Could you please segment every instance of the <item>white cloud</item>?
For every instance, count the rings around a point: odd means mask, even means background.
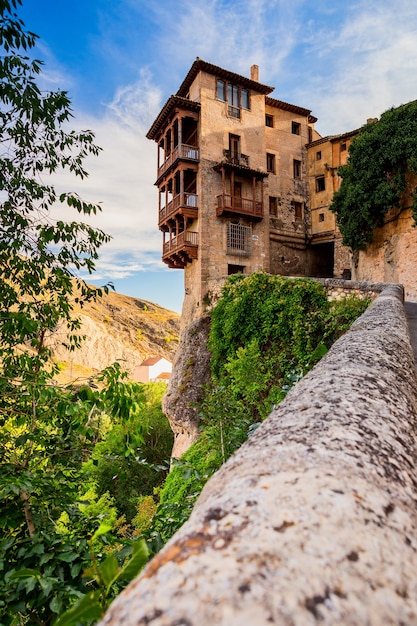
[[[156,145],[144,136],[170,92],[177,89],[196,56],[247,76],[252,63],[260,65],[260,81],[276,87],[275,97],[309,108],[319,117],[317,129],[325,135],[352,130],[392,106],[414,99],[417,93],[417,7],[414,0],[359,0],[349,3],[326,0],[317,0],[313,6],[305,0],[243,0],[238,3],[231,0],[165,0],[159,4],[151,0],[141,0],[140,14],[146,9],[151,24],[159,29],[151,33],[156,48],[151,60],[139,57],[142,68],[136,80],[120,86],[103,114],[102,102],[97,105],[98,115],[75,114],[74,127],[94,129],[98,143],[104,150],[98,158],[89,158],[86,167],[91,174],[86,181],[76,184],[65,179],[65,188],[79,191],[84,198],[93,202],[102,202],[103,212],[93,223],[113,236],[112,242],[102,249],[97,275],[113,278],[124,277],[148,269],[160,269],[163,265],[160,259],[162,236],[157,227],[157,191],[153,184],[156,176]],[[45,76],[49,82],[68,88],[72,80],[48,60],[47,67],[56,68]],[[161,77],[159,87],[150,73],[150,67]],[[139,10],[136,0],[126,0],[133,10]],[[134,64],[135,55],[129,49],[130,63]]]
[[[141,270],[162,267],[161,257],[162,236],[157,227],[157,192],[154,183],[156,172],[156,145],[145,137],[146,132],[161,106],[160,93],[151,83],[147,73],[143,72],[137,83],[121,88],[108,106],[106,116],[99,118],[77,115],[72,125],[78,129],[92,129],[96,137],[96,143],[103,149],[99,156],[86,158],[85,167],[90,176],[83,180],[60,173],[54,179],[58,189],[77,192],[85,201],[102,204],[102,212],[85,220],[112,236],[112,240],[101,249],[96,276],[98,280],[102,275],[113,280],[123,278]],[[66,219],[71,219],[66,210]]]
[[[316,71],[312,77],[307,76],[306,85],[296,90],[300,97],[310,102],[313,111],[319,118],[318,128],[323,127],[326,135],[355,129],[365,123],[367,118],[378,116],[388,108],[413,100],[417,93],[417,6],[413,0],[401,0],[395,3],[382,0],[377,3],[359,2],[347,8],[342,18],[329,29],[311,33],[306,43]]]

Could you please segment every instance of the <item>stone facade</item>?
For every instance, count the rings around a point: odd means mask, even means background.
[[[315,119],[309,110],[270,97],[273,88],[259,82],[257,65],[251,68],[251,77],[247,78],[197,59],[176,94],[169,99],[146,135],[158,143],[159,155],[157,184],[159,191],[159,227],[164,234],[163,260],[170,266],[183,268],[185,292],[182,318],[184,326],[203,315],[210,299],[209,283],[237,272],[248,274],[260,270],[283,275],[304,276],[309,274],[308,241],[310,226],[307,144],[319,137],[314,130]]]
[[[158,144],[159,227],[163,234],[163,260],[171,267],[183,267],[185,292],[182,316],[183,326],[205,314],[210,301],[211,284],[236,272],[249,274],[257,270],[288,276],[351,278],[376,282],[400,282],[405,285],[407,297],[417,299],[417,281],[414,270],[417,259],[417,240],[409,209],[403,206],[400,214],[387,217],[385,226],[376,232],[373,244],[353,259],[342,241],[334,215],[329,209],[334,193],[342,184],[337,169],[347,162],[349,145],[360,130],[321,138],[313,126],[316,121],[310,110],[272,98],[273,87],[259,83],[259,68],[252,65],[250,79],[196,58],[175,96],[170,97],[146,135]]]
[[[338,167],[347,163],[349,145],[359,131],[355,130],[349,133],[328,137],[321,138],[308,144],[308,166],[309,200],[311,223],[309,246],[310,256],[310,266],[307,275],[335,277],[339,278],[351,276],[351,256],[348,249],[342,245],[342,238],[336,223],[335,215],[329,209],[334,194],[340,187],[341,179],[338,175]]]

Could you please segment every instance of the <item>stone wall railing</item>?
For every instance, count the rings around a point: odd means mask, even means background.
[[[130,626],[149,623],[153,626],[290,626],[378,625],[393,624],[408,626],[417,624],[417,472],[416,468],[417,414],[417,381],[400,286],[388,286],[312,371],[304,377],[242,447],[207,483],[189,520],[112,605],[100,624]]]
[[[373,301],[384,289],[389,287],[392,283],[378,283],[362,281],[357,281],[329,278],[311,278],[322,283],[329,295],[329,300],[337,300],[355,293],[360,299],[368,298]],[[206,311],[211,309],[217,302],[221,295],[221,290],[228,277],[223,277],[219,279],[212,279],[207,282]]]

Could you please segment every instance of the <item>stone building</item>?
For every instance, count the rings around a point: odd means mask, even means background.
[[[159,191],[158,224],[163,236],[162,260],[171,268],[184,268],[185,293],[182,318],[185,324],[203,314],[225,277],[238,272],[248,274],[258,270],[288,276],[355,278],[363,280],[404,282],[407,296],[407,281],[412,283],[417,298],[416,280],[392,270],[398,256],[398,264],[409,265],[410,254],[401,256],[402,243],[394,247],[385,245],[386,232],[376,233],[377,245],[368,263],[368,251],[360,254],[353,264],[349,250],[344,246],[333,214],[329,209],[334,192],[340,187],[341,179],[337,173],[339,166],[346,163],[350,143],[360,130],[322,138],[314,128],[316,120],[310,110],[271,97],[274,88],[259,82],[258,65],[250,67],[250,79],[196,58],[176,94],[168,99],[146,135],[158,144],[158,165],[156,185]],[[413,237],[411,218],[401,226]]]
[[[258,66],[252,66],[249,78],[196,59],[176,94],[170,97],[149,130],[147,137],[158,144],[158,168],[156,184],[159,191],[159,227],[163,235],[163,260],[169,267],[185,269],[185,294],[183,315],[187,321],[200,316],[209,302],[214,285],[228,275],[238,272],[249,273],[261,269],[271,273],[295,276],[322,275],[322,268],[316,257],[321,254],[320,244],[313,249],[309,244],[311,229],[307,151],[307,144],[319,139],[310,110],[272,98],[273,88],[258,81]]]
[[[342,238],[336,223],[335,215],[329,208],[334,194],[340,187],[342,179],[338,174],[338,167],[347,163],[349,146],[353,138],[358,134],[359,130],[355,130],[347,133],[320,138],[308,144],[307,148],[308,160],[309,205],[311,225],[309,243],[314,261],[311,268],[311,276],[322,276],[342,278],[351,278],[351,256],[348,249],[342,245]]]

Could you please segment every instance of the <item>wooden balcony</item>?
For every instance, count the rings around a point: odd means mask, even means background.
[[[222,194],[217,196],[217,209],[216,211],[217,217],[222,217],[238,215],[247,217],[252,219],[255,221],[259,221],[263,219],[263,203],[259,201],[238,196],[234,196],[227,194]]]
[[[224,150],[223,153],[226,163],[245,168],[250,168],[249,156],[241,153],[234,152],[230,150]]]
[[[184,231],[164,243],[162,259],[170,268],[183,268],[194,259],[198,259],[198,232]]]
[[[180,144],[174,148],[174,149],[167,157],[162,165],[158,169],[158,181],[176,161],[180,159],[183,160],[187,160],[195,162],[199,162],[199,149],[195,146],[184,144]]]
[[[159,214],[159,226],[164,223],[170,218],[178,214],[191,219],[196,219],[198,216],[198,198],[196,194],[188,193],[183,192],[174,197],[166,206],[160,209]]]

